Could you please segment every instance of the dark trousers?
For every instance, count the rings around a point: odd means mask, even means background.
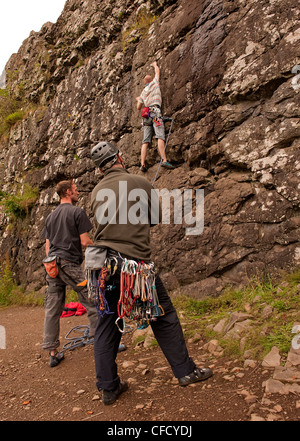
[[[121,338],[122,335],[115,322],[118,317],[117,306],[120,294],[120,273],[118,270],[115,275],[107,282],[107,287],[106,296],[111,314],[107,314],[103,317],[99,317],[94,338],[94,351],[97,382],[97,389],[114,390],[118,385],[120,381],[118,374],[116,359]],[[151,323],[151,325],[154,335],[171,367],[175,377],[179,378],[189,374],[194,370],[195,366],[194,362],[189,356],[182,330],[176,311],[169,297],[159,276],[156,276],[156,285],[159,302],[165,313],[163,316],[158,317],[157,321]],[[123,323],[120,319],[118,323]]]

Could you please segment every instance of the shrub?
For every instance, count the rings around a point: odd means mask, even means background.
[[[16,98],[16,96],[7,89],[0,89],[0,136],[8,132],[13,125],[24,117],[24,112],[20,110],[24,104],[24,100],[21,98]]]
[[[17,111],[8,115],[5,119],[5,121],[9,126],[13,126],[17,121],[22,120],[24,116],[24,112],[19,110],[20,111]]]
[[[10,300],[13,291],[15,287],[15,284],[13,280],[12,272],[10,268],[9,259],[7,255],[6,255],[5,259],[1,261],[0,262],[0,305],[7,305],[11,303]]]
[[[25,184],[22,190],[15,194],[9,194],[11,193],[0,191],[0,203],[4,208],[4,210],[7,215],[11,215],[15,218],[20,219],[24,219],[29,213],[39,196],[39,189],[33,188],[29,185]]]
[[[142,9],[139,13],[137,17],[137,21],[131,26],[122,33],[122,46],[124,51],[127,45],[131,43],[134,43],[140,39],[138,38],[145,36],[148,32],[151,25],[158,17],[154,15],[146,9]]]
[[[11,263],[7,254],[6,254],[5,258],[0,260],[0,306],[19,305],[43,305],[43,297],[38,293],[33,291],[29,293],[25,293],[25,289],[21,286],[16,283],[13,277],[13,273],[11,269]]]

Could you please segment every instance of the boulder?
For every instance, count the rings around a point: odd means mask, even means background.
[[[264,358],[262,362],[262,366],[269,368],[273,368],[277,366],[280,366],[281,358],[279,351],[279,350],[275,345],[271,350]]]

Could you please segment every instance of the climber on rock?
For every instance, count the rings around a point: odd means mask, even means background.
[[[143,173],[147,171],[145,164],[148,146],[151,144],[153,135],[154,133],[158,141],[158,148],[162,161],[162,166],[169,169],[173,169],[175,167],[168,162],[165,152],[165,130],[161,110],[162,99],[159,81],[160,71],[156,61],[151,64],[154,68],[155,74],[154,80],[151,75],[146,75],[144,78],[144,82],[145,86],[140,96],[136,97],[137,105],[137,109],[140,110],[143,108],[142,112],[143,122],[143,128],[144,134],[141,152],[141,165],[140,169]]]

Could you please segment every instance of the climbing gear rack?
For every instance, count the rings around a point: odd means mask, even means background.
[[[122,262],[120,269],[120,296],[118,302],[118,316],[116,324],[121,333],[126,333],[125,317],[137,322],[137,328],[139,329],[147,327],[151,321],[156,321],[159,316],[164,315],[164,311],[162,307],[159,303],[155,282],[155,268],[153,262],[147,263],[124,258],[119,254],[118,255]],[[94,300],[98,314],[102,317],[106,314],[111,314],[106,297],[114,287],[113,285],[108,285],[107,282],[116,272],[118,267],[118,259],[115,256],[111,257],[107,257],[103,267],[98,270],[86,270],[88,292],[89,298]],[[123,327],[119,326],[119,320],[123,320]]]
[[[155,270],[153,262],[147,264],[142,261],[138,262],[132,260],[124,259],[121,267],[120,284],[120,297],[118,303],[118,317],[117,322],[125,316],[137,322],[137,328],[139,329],[147,327],[151,321],[156,321],[159,316],[164,315],[164,311],[159,302],[155,282]]]

